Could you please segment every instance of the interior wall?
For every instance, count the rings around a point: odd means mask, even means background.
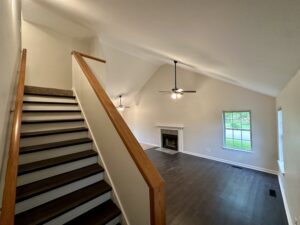
[[[36,86],[57,88],[68,89],[72,89],[72,66],[71,51],[76,50],[84,52],[88,52],[90,45],[89,39],[77,39],[55,31],[49,28],[22,20],[22,42],[23,48],[27,48],[28,52],[28,58],[26,78],[26,84]]]
[[[283,117],[283,147],[284,153],[285,171],[285,175],[280,175],[280,179],[283,186],[285,192],[289,210],[291,215],[292,220],[298,220],[298,224],[300,221],[300,158],[300,153],[299,149],[300,143],[300,106],[299,102],[300,96],[300,70],[295,77],[291,79],[291,80],[283,90],[277,98],[277,108],[282,107]]]
[[[5,177],[4,176],[4,159],[7,152],[7,148],[6,147],[8,143],[7,141],[9,136],[9,126],[10,110],[13,104],[13,102],[17,78],[17,71],[19,64],[20,57],[21,37],[20,28],[21,30],[21,8],[19,0],[1,0],[0,3],[0,100],[1,104],[0,111],[0,160],[1,178]],[[2,184],[1,186],[0,194],[2,198]]]
[[[180,124],[184,125],[184,151],[194,154],[201,155],[244,164],[249,166],[268,170],[277,171],[276,158],[277,160],[276,135],[276,125],[275,98],[254,92],[237,86],[213,79],[182,69],[178,69],[178,80],[179,86],[185,89],[197,89],[197,94],[185,94],[182,99],[175,101],[171,99],[169,94],[165,95],[158,92],[160,90],[170,90],[173,86],[174,82],[173,77],[174,71],[174,67],[169,65],[164,65],[158,69],[144,87],[136,100],[136,105],[125,112],[125,119],[133,131],[140,142],[157,145],[159,145],[160,134],[156,123],[176,125]],[[222,110],[251,110],[252,118],[253,151],[251,153],[222,149],[223,136]]]
[[[123,96],[122,100],[124,104],[129,104],[134,97],[157,69],[161,63],[159,61],[145,57],[138,57],[132,54],[130,54],[112,46],[110,44],[101,42],[101,39],[95,38],[91,40],[90,49],[90,54],[94,56],[99,57],[106,60],[105,68],[102,74],[96,74],[97,77],[101,82],[107,92],[116,105],[119,103],[118,96],[122,94]]]

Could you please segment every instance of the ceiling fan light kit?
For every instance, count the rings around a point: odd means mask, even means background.
[[[177,100],[175,99],[179,99],[184,96],[183,95],[182,93],[172,93],[171,96],[172,99]]]
[[[171,98],[175,100],[179,99],[183,97],[184,93],[196,93],[196,91],[194,90],[190,90],[186,91],[181,88],[178,88],[177,85],[177,63],[179,63],[175,60],[174,59],[175,71],[174,77],[175,79],[175,87],[170,91],[160,91],[160,93],[170,93]]]
[[[118,111],[124,111],[125,109],[125,107],[121,106],[117,106],[119,107],[116,107]]]

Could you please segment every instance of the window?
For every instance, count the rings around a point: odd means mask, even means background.
[[[281,108],[279,108],[277,112],[277,120],[278,130],[277,128],[278,134],[278,162],[279,168],[282,174],[286,173],[285,172],[284,156],[283,143],[283,113]]]
[[[252,143],[251,120],[251,112],[249,111],[231,111],[229,112],[223,112],[224,130],[224,137],[223,141],[224,147],[225,148],[250,152],[252,148]]]

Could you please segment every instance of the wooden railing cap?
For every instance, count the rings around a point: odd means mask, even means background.
[[[76,53],[83,57],[89,58],[100,62],[102,63],[106,63],[106,60],[102,59],[89,55],[88,54],[73,50],[71,53],[72,55]]]

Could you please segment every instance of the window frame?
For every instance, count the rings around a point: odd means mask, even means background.
[[[251,153],[253,152],[253,146],[252,123],[252,111],[250,110],[225,110],[227,111],[222,111],[223,129],[223,144],[222,148],[226,150],[230,150],[242,152]],[[250,131],[250,140],[251,146],[250,150],[246,150],[242,149],[234,148],[227,147],[225,144],[226,134],[226,124],[225,113],[240,113],[242,112],[246,112],[250,114],[250,130],[244,130],[246,131]],[[243,129],[233,129],[231,130],[236,130],[243,131]]]

